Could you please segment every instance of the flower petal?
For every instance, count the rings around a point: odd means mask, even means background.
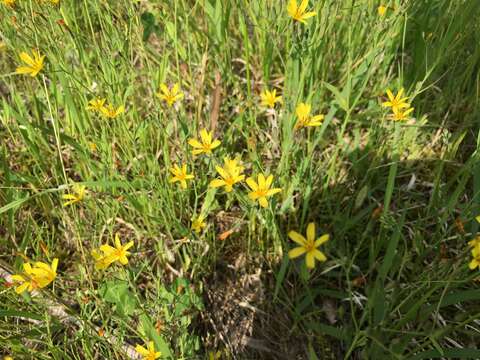
[[[250,177],[246,179],[246,182],[249,187],[254,191],[257,191],[258,190],[258,186],[254,179],[251,177]]]
[[[292,259],[296,258],[306,253],[306,249],[303,247],[296,247],[288,252],[288,256],[291,260]]]
[[[300,245],[303,246],[306,244],[306,239],[300,234],[295,231],[291,231],[288,233],[288,237],[295,242]]]
[[[310,241],[308,242],[313,243],[315,240],[316,231],[315,230],[315,224],[316,223],[312,222],[308,224],[307,229],[307,241]]]
[[[323,262],[327,260],[326,256],[320,251],[318,249],[314,249],[312,252],[313,256],[319,261]]]
[[[267,208],[268,206],[268,202],[266,198],[267,197],[260,197],[258,200],[260,205],[264,208]]]
[[[313,254],[313,252],[308,252],[306,255],[305,259],[307,268],[312,269],[315,267],[315,258]]]
[[[322,244],[328,241],[330,237],[329,234],[325,234],[323,235],[315,241],[314,245],[315,247],[316,248]]]
[[[210,182],[210,187],[217,188],[215,187],[220,187],[226,185],[225,181],[220,179],[215,179]]]

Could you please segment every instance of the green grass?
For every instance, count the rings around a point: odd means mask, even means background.
[[[0,104],[0,266],[3,276],[20,272],[25,260],[50,262],[60,258],[56,280],[36,296],[17,295],[5,279],[0,283],[0,354],[19,359],[133,359],[125,347],[152,341],[167,359],[205,359],[219,350],[223,359],[379,359],[480,358],[480,300],[479,272],[467,269],[471,256],[467,242],[477,235],[480,206],[479,124],[480,2],[473,0],[383,0],[389,7],[384,18],[377,15],[378,0],[311,0],[309,7],[318,13],[303,26],[286,15],[287,0],[63,1],[57,6],[35,0],[24,0],[12,10],[0,3]],[[208,187],[224,157],[241,157],[247,175],[270,172],[283,193],[271,197],[266,210],[250,201],[246,184],[237,184],[232,194]],[[330,241],[320,247],[329,259],[307,272],[303,258],[289,260],[287,254],[294,245],[287,235],[291,229],[304,234],[308,223],[315,222],[319,233],[330,233]],[[95,270],[90,250],[113,240],[115,234],[135,244],[128,266],[113,265],[105,271]],[[414,121],[392,122],[382,104],[387,87],[396,91],[403,86],[412,103]],[[209,156],[193,157],[187,141],[203,128],[213,129],[222,144]],[[15,74],[20,52],[35,48],[46,55],[44,70],[36,77]],[[312,103],[312,113],[326,115],[322,127],[293,131],[297,103]],[[89,99],[103,97],[116,106],[125,105],[125,113],[112,120],[86,110]],[[161,83],[180,83],[186,97],[171,109],[155,95]],[[171,165],[184,162],[196,177],[187,190],[169,182]],[[271,114],[259,105],[259,93],[276,87],[284,102]],[[77,204],[63,208],[61,198],[75,182],[87,186],[88,196]],[[190,231],[191,218],[201,213],[207,215],[207,229],[199,235]],[[220,241],[219,235],[231,229],[233,234]]]

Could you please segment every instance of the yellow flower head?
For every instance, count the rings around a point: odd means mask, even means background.
[[[15,5],[16,0],[2,0],[2,2],[5,6],[12,7]]]
[[[269,175],[266,179],[263,174],[258,174],[258,184],[254,179],[250,177],[246,179],[247,185],[253,190],[248,195],[250,199],[254,201],[258,201],[261,206],[265,208],[268,206],[268,202],[267,198],[277,193],[281,192],[282,188],[276,188],[270,189],[273,182],[273,175]]]
[[[381,6],[378,6],[377,11],[379,16],[382,17],[386,14],[387,8],[387,7],[383,5],[379,5]]]
[[[414,110],[414,108],[410,108],[403,110],[399,109],[395,109],[394,108],[393,113],[390,118],[395,121],[406,121],[410,119],[410,112],[411,114]]]
[[[107,104],[109,105],[103,106],[99,109],[102,114],[106,117],[112,119],[116,118],[118,115],[122,114],[125,110],[124,106],[123,105],[119,106],[116,110],[112,104]]]
[[[404,90],[405,89],[401,88],[396,96],[390,91],[392,90],[387,89],[387,94],[389,101],[384,102],[381,104],[385,107],[391,107],[393,112],[394,111],[399,110],[405,108],[409,108],[410,104],[406,102],[408,99],[408,97],[402,97]]]
[[[90,100],[86,109],[89,110],[96,112],[102,112],[102,110],[104,107],[104,106],[106,99],[104,98],[94,99]]]
[[[477,244],[472,248],[471,253],[473,258],[469,264],[469,268],[472,270],[480,266],[480,244]]]
[[[170,169],[170,170],[174,176],[170,179],[170,183],[180,182],[181,187],[184,189],[188,188],[187,187],[187,180],[195,179],[193,173],[188,175],[187,170],[187,165],[183,164],[181,168],[177,165],[174,165],[174,167]]]
[[[56,271],[58,264],[58,259],[54,258],[51,265],[41,262],[35,262],[33,268],[30,263],[23,263],[24,274],[11,275],[14,282],[21,284],[14,290],[19,294],[27,290],[30,292],[36,289],[45,287],[55,280],[57,274]]]
[[[316,249],[321,245],[329,240],[329,235],[327,234],[323,235],[317,239],[316,239],[315,223],[308,223],[307,232],[307,238],[298,233],[294,231],[290,231],[288,234],[289,238],[295,242],[300,246],[290,250],[288,254],[290,259],[298,257],[304,254],[306,254],[305,258],[307,267],[311,269],[315,267],[315,260],[322,262],[326,261],[326,257],[320,250]]]
[[[307,19],[316,15],[318,13],[314,12],[306,12],[306,9],[309,3],[309,0],[302,0],[300,6],[297,5],[297,1],[295,0],[290,0],[289,4],[287,9],[288,13],[293,19],[302,23],[306,23],[306,19]]]
[[[480,215],[477,215],[479,216],[475,216],[477,217],[475,218],[477,222],[479,222],[480,224]]]
[[[200,215],[194,219],[192,219],[191,230],[196,232],[199,233],[207,226],[204,220],[205,220],[204,216]]]
[[[137,345],[135,349],[139,354],[143,356],[143,360],[154,360],[158,359],[161,355],[161,352],[157,352],[155,351],[154,342],[150,341],[148,345],[148,349],[138,344]]]
[[[170,90],[163,82],[160,86],[160,89],[162,91],[156,94],[159,98],[165,101],[170,107],[176,102],[182,99],[184,96],[183,92],[180,91],[180,87],[179,83],[176,83]]]
[[[210,183],[210,187],[214,188],[224,186],[226,192],[231,192],[234,184],[243,181],[246,176],[242,175],[244,168],[237,163],[239,162],[235,159],[229,159],[227,156],[224,160],[224,166],[223,168],[217,165],[215,168],[218,173],[221,177],[213,180]]]
[[[272,90],[274,91],[265,90],[260,96],[262,105],[273,109],[275,107],[275,103],[281,103],[282,101],[282,97],[280,96],[276,96],[276,89]]]
[[[128,242],[126,245],[122,245],[118,234],[115,234],[115,248],[107,244],[103,245],[98,249],[93,249],[91,253],[92,256],[95,260],[95,268],[102,270],[108,268],[113,262],[118,262],[122,265],[128,264],[128,257],[131,253],[127,250],[134,245],[133,241]]]
[[[86,191],[86,187],[84,185],[74,184],[72,188],[73,192],[73,193],[63,195],[61,199],[67,200],[63,205],[63,206],[67,206],[81,201],[85,198]]]
[[[41,55],[37,50],[33,49],[32,51],[32,56],[25,52],[20,52],[20,58],[27,66],[21,66],[17,67],[16,72],[18,74],[28,74],[33,77],[37,75],[43,68],[45,55]]]
[[[207,154],[211,154],[212,150],[219,146],[221,143],[218,139],[213,140],[212,133],[213,132],[209,132],[205,129],[200,131],[200,137],[201,141],[196,139],[192,138],[188,141],[189,145],[193,147],[192,154],[197,155],[203,153]]]
[[[321,125],[325,115],[310,116],[311,108],[311,104],[301,103],[296,108],[297,121],[295,125],[295,129],[299,129],[303,127],[316,127]]]

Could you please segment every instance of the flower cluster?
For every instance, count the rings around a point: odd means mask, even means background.
[[[20,285],[14,290],[19,294],[22,293],[27,290],[27,291],[31,292],[34,290],[43,288],[47,286],[55,280],[57,274],[56,272],[58,264],[58,259],[54,258],[51,265],[41,262],[35,262],[33,266],[29,263],[23,263],[23,273],[14,275],[12,275],[12,280]]]
[[[405,121],[410,119],[410,115],[414,110],[407,101],[408,101],[408,97],[402,97],[404,93],[404,89],[403,88],[399,90],[396,96],[390,91],[392,90],[387,90],[388,101],[381,103],[385,107],[391,108],[392,113],[389,118],[396,121]]]
[[[110,103],[105,106],[106,100],[105,98],[99,98],[90,100],[86,108],[88,110],[98,113],[102,115],[106,118],[113,119],[117,117],[125,111],[125,106],[121,105],[117,107]]]

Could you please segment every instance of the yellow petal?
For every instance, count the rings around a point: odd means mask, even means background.
[[[288,255],[290,259],[293,259],[298,257],[306,253],[306,249],[303,247],[296,247],[288,252]]]
[[[20,294],[24,292],[30,284],[29,282],[24,282],[24,283],[16,288],[15,291],[18,294]]]
[[[329,234],[324,234],[326,235],[323,235],[319,238],[316,240],[314,244],[315,248],[328,241],[329,239]]]
[[[203,148],[203,146],[197,139],[193,139],[193,138],[188,141],[188,143],[189,145],[196,148]]]
[[[129,242],[124,246],[123,247],[124,250],[128,250],[130,248],[134,245],[134,241],[131,241]]]
[[[262,189],[266,189],[266,180],[263,174],[259,174],[258,177],[258,188]]]
[[[258,200],[260,205],[264,208],[267,208],[268,206],[268,202],[266,198],[267,197],[260,197]]]
[[[310,0],[302,0],[302,1],[298,9],[299,14],[300,13],[304,13],[308,5],[309,1]]]
[[[318,249],[314,249],[312,252],[313,256],[319,261],[323,262],[327,260],[326,256],[320,251]]]
[[[289,4],[287,8],[288,14],[292,17],[294,17],[296,14],[298,8],[296,0],[290,0]]]
[[[295,242],[300,245],[303,246],[306,244],[306,239],[300,234],[295,231],[291,231],[288,233],[288,237]]]
[[[315,258],[312,252],[308,252],[306,255],[305,259],[307,268],[312,269],[315,267]]]
[[[115,238],[114,242],[117,249],[120,249],[122,247],[119,235],[118,234],[118,233],[115,234]]]
[[[140,354],[143,356],[147,356],[149,355],[149,351],[147,349],[140,345],[136,345],[135,350]]]
[[[31,67],[24,66],[20,66],[16,68],[16,73],[19,74],[29,74],[33,71]]]
[[[316,223],[312,222],[308,224],[307,229],[307,240],[312,243],[315,241],[315,237],[316,233],[315,228],[315,224]]]
[[[275,189],[271,189],[267,191],[266,196],[271,196],[282,191],[282,189],[280,188],[273,188]]]
[[[475,259],[473,259],[469,264],[469,266],[470,270],[474,270],[475,268],[479,266],[479,262]]]
[[[246,182],[249,187],[254,191],[257,191],[258,190],[258,186],[254,179],[250,177],[246,179]]]
[[[217,188],[215,187],[220,187],[226,185],[225,181],[220,179],[215,179],[210,182],[210,187]]]
[[[218,172],[221,177],[225,179],[229,177],[229,175],[226,170],[226,169],[223,168],[217,165],[218,166],[215,166],[216,171]],[[226,168],[228,167],[226,166],[225,166]]]

